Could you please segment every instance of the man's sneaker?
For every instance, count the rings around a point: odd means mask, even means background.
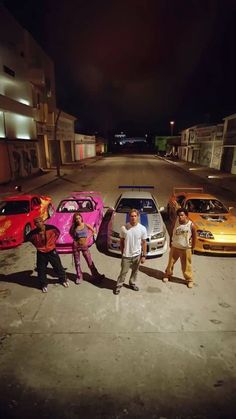
[[[43,287],[42,290],[43,293],[47,293],[48,291],[47,287]]]
[[[130,284],[130,288],[135,291],[139,291],[139,287],[135,284]]]
[[[164,277],[163,276],[162,281],[166,283],[167,281],[168,283],[169,279],[168,277]]]
[[[193,281],[187,281],[187,287],[189,288],[193,288],[193,284],[194,286]]]
[[[121,289],[122,288],[118,287],[116,288],[115,288],[113,292],[115,295],[119,295]]]

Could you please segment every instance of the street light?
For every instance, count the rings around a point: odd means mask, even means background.
[[[175,121],[170,121],[171,135],[172,137],[173,135],[173,133]]]

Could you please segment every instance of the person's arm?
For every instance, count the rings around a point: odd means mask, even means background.
[[[141,254],[141,263],[143,264],[145,262],[147,251],[147,244],[146,239],[142,239],[141,244],[142,249]]]
[[[125,244],[125,239],[124,238],[120,238],[120,246],[121,254],[123,255]]]
[[[93,233],[89,235],[88,238],[89,238],[95,235],[96,234],[96,230],[90,225],[88,224],[84,224],[88,227],[87,228]]]
[[[176,221],[174,221],[171,226],[170,229],[169,237],[170,239],[170,248],[172,245],[172,241],[173,233]]]
[[[196,245],[196,239],[197,237],[196,228],[192,222],[191,228],[192,232],[192,249],[193,251]]]
[[[50,224],[46,225],[46,230],[52,230],[54,235],[55,241],[59,238],[60,234],[60,231],[56,226],[52,225],[48,225]]]

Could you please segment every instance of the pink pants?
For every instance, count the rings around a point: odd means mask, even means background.
[[[92,257],[90,251],[87,246],[83,247],[78,247],[77,245],[73,245],[73,252],[75,267],[77,276],[76,283],[78,283],[82,282],[83,278],[83,274],[81,268],[81,256],[80,258],[81,253],[82,253],[91,272],[92,276],[93,276],[97,277],[99,274],[92,260]]]

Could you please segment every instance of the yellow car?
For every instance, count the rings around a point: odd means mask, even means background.
[[[212,253],[217,253],[236,254],[236,217],[231,212],[232,208],[227,209],[225,205],[214,196],[209,194],[203,193],[203,188],[174,188],[173,193],[168,202],[167,209],[169,217],[173,222],[176,218],[176,210],[181,207],[188,209],[190,219],[195,225],[197,232],[197,239],[195,249],[197,252]]]

